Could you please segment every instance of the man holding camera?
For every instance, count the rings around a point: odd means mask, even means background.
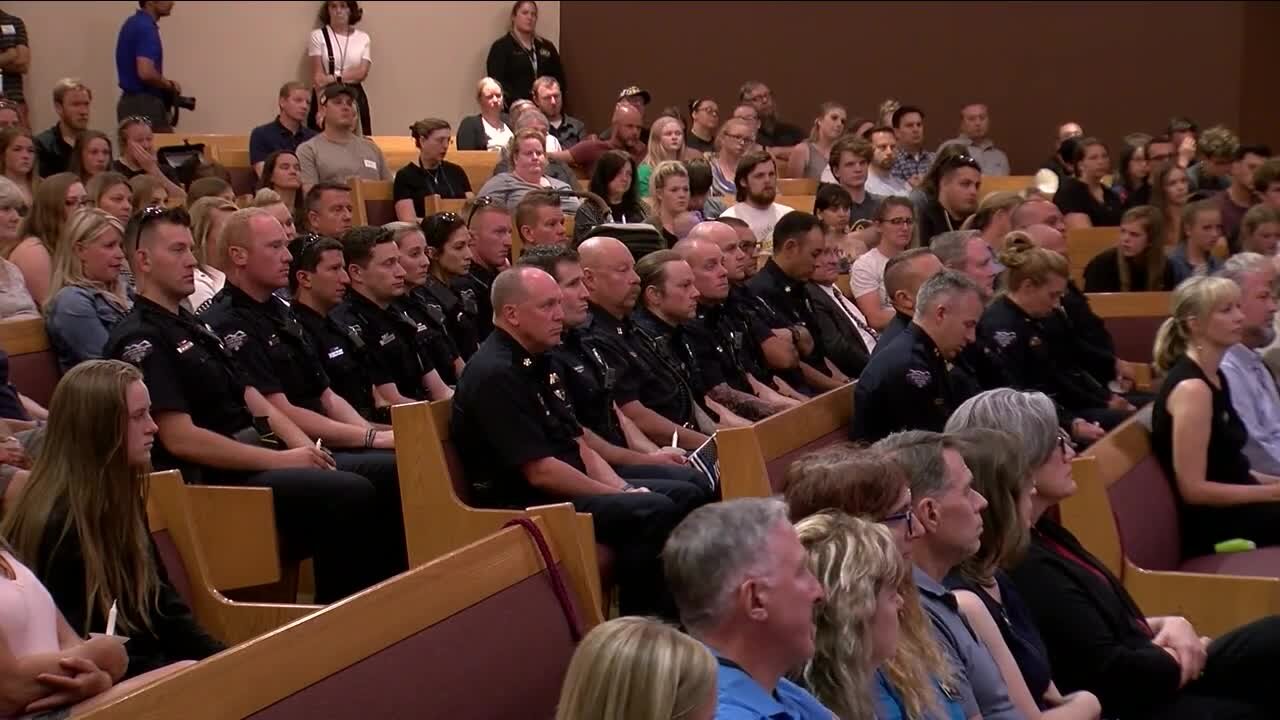
[[[117,120],[133,116],[146,118],[155,132],[173,132],[169,109],[175,105],[194,110],[194,100],[181,97],[181,86],[175,81],[163,76],[163,49],[158,27],[158,20],[170,14],[174,3],[170,1],[145,0],[139,2],[139,10],[122,24],[116,47],[116,61],[119,86],[122,94],[117,106]]]

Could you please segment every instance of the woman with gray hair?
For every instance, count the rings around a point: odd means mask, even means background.
[[[1280,659],[1280,616],[1269,616],[1214,639],[1202,637],[1184,617],[1146,617],[1119,580],[1066,529],[1049,515],[1049,510],[1077,491],[1070,472],[1071,445],[1058,428],[1052,402],[1045,395],[1004,388],[981,393],[959,406],[946,425],[948,432],[982,428],[1014,434],[1029,469],[1031,494],[1022,497],[1030,536],[1024,557],[1012,561],[1007,570],[1044,643],[1052,674],[1064,694],[1087,690],[1101,700],[1102,716],[1132,718],[1271,718],[1280,716],[1280,701],[1268,684]],[[997,533],[1007,528],[995,527],[983,532]],[[994,468],[1005,461],[993,455]]]

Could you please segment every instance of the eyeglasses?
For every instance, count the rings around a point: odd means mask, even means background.
[[[1068,451],[1075,452],[1075,444],[1068,434],[1059,428],[1057,440],[1058,448],[1064,457],[1068,455]]]
[[[907,530],[909,535],[915,532],[915,518],[914,513],[909,506],[905,511],[884,517],[880,521],[881,524],[890,524],[898,522],[905,521]]]
[[[729,133],[725,137],[739,142],[746,143],[753,142],[755,137],[747,136],[737,135]]]
[[[128,116],[121,121],[121,127],[137,123],[145,124],[149,127],[153,124],[149,117],[137,115],[131,115],[133,116]]]
[[[472,201],[466,219],[466,225],[469,227],[475,215],[480,209],[494,205],[496,201],[494,196],[482,196]]]
[[[972,157],[966,154],[962,154],[947,158],[943,163],[941,170],[950,170],[964,167],[968,167],[981,172],[981,168],[977,161]]]
[[[299,258],[305,254],[320,241],[324,239],[324,236],[312,232],[308,232],[297,236],[289,243],[289,251],[295,258]]]
[[[124,238],[126,246],[130,248],[136,248],[141,233],[148,224],[161,220],[189,228],[191,224],[190,217],[186,210],[182,207],[166,208],[162,206],[146,206],[131,216],[125,229]]]
[[[897,218],[893,218],[882,220],[881,222],[896,226],[910,226],[914,225],[914,219],[911,217],[899,217]]]

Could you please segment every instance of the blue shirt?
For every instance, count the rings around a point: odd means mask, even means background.
[[[296,154],[298,146],[316,135],[315,131],[301,123],[296,133],[290,132],[277,118],[252,130],[249,140],[249,156],[251,165],[262,162],[272,153],[278,151],[288,151]]]
[[[141,57],[150,59],[155,64],[157,71],[163,74],[163,51],[157,21],[145,12],[140,10],[125,21],[119,33],[115,52],[119,86],[123,94],[137,94],[142,93],[162,96],[162,90],[145,84],[138,76],[135,59]]]
[[[65,286],[46,305],[46,328],[51,345],[57,357],[60,369],[64,373],[82,361],[101,358],[111,328],[123,318],[127,310],[108,298],[103,291],[79,286]]]
[[[908,716],[905,704],[897,692],[890,684],[882,671],[878,669],[875,676],[874,699],[876,709],[875,720],[907,720]],[[935,682],[938,695],[938,703],[944,713],[940,716],[929,715],[928,720],[965,720],[964,711],[959,702],[949,698]]]
[[[1280,475],[1280,392],[1274,379],[1258,352],[1238,343],[1228,348],[1219,366],[1228,383],[1230,403],[1248,431],[1248,439],[1243,451],[1252,469],[1271,475]]]
[[[718,704],[715,716],[716,720],[833,720],[834,714],[822,705],[804,689],[784,678],[780,678],[773,693],[769,694],[752,678],[735,663],[717,655],[718,668]]]

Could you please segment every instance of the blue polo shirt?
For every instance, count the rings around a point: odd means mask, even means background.
[[[716,654],[718,666],[718,700],[715,720],[833,720],[834,715],[803,688],[784,678],[780,678],[774,692],[770,695],[736,663]]]
[[[163,51],[157,21],[141,9],[124,22],[118,36],[116,48],[116,61],[119,86],[123,94],[138,94],[142,93],[162,96],[162,90],[144,84],[137,74],[136,59],[142,57],[152,60],[159,72],[163,75]]]
[[[286,127],[282,125],[277,117],[268,123],[254,128],[251,132],[249,140],[249,158],[251,164],[263,162],[272,152],[284,150],[296,153],[298,146],[316,135],[315,131],[302,124],[296,133],[290,132]]]

